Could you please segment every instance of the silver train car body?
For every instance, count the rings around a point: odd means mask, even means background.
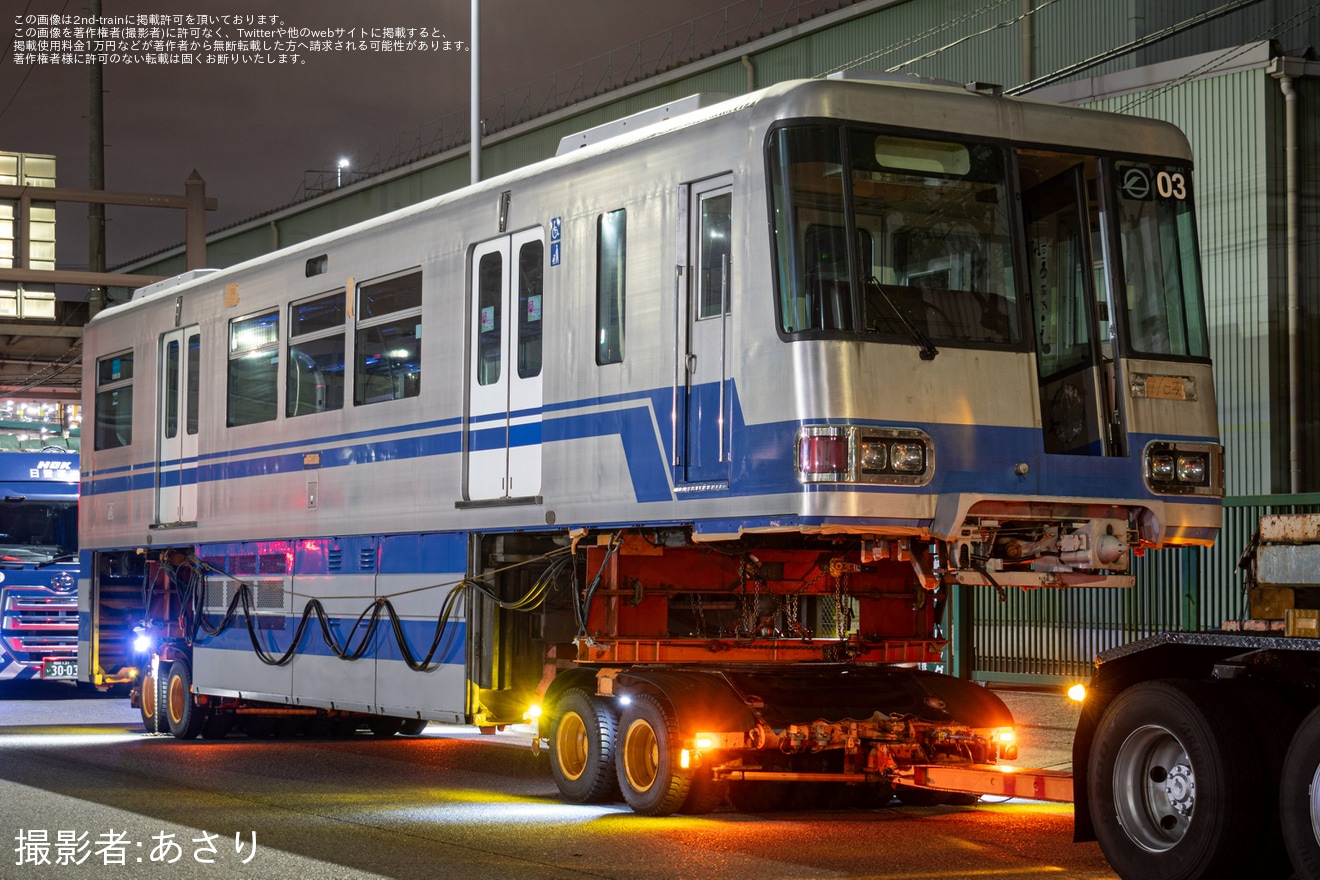
[[[544,669],[693,659],[679,643],[701,646],[731,632],[758,662],[803,658],[775,647],[807,642],[795,597],[815,596],[845,619],[848,583],[902,600],[861,614],[862,628],[838,626],[821,658],[938,660],[941,644],[934,616],[892,637],[907,647],[883,652],[889,613],[956,584],[1030,588],[1128,584],[1131,550],[1212,542],[1220,524],[1222,464],[1192,225],[1189,145],[1172,126],[938,86],[842,79],[784,83],[595,141],[585,137],[554,158],[229,268],[168,281],[100,314],[86,326],[84,405],[96,435],[83,452],[84,644],[94,648],[99,608],[115,596],[147,595],[144,628],[167,631],[181,603],[218,622],[227,609],[258,624],[171,635],[166,654],[189,662],[190,689],[216,706],[227,700],[493,724],[522,717],[498,692],[546,690]],[[582,582],[605,576],[606,609],[576,607],[566,623],[501,641],[521,588],[442,603],[446,587],[566,547],[586,555]],[[641,635],[623,650],[627,616],[701,578],[699,559],[743,559],[694,593],[725,594],[738,618],[719,627],[673,623],[676,602],[636,625]],[[373,600],[389,596],[400,620],[393,639],[382,621],[358,663],[344,663],[311,626],[284,666],[267,662],[288,649],[306,602],[316,599],[342,645],[367,628]],[[456,636],[415,673],[399,652],[400,632],[418,657],[444,622]],[[753,580],[776,598],[759,621],[742,620]],[[670,568],[625,567],[628,550],[683,561]],[[153,591],[175,595],[153,613]]]

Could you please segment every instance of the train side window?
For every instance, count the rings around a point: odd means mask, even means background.
[[[540,375],[542,363],[542,312],[544,244],[539,239],[525,244],[519,249],[518,264],[518,304],[517,368],[519,378],[531,378]]]
[[[97,360],[95,410],[94,449],[99,451],[122,447],[132,444],[132,417],[134,360],[132,351],[113,355]]]
[[[163,371],[163,380],[166,385],[163,436],[167,439],[172,439],[178,435],[179,414],[178,410],[179,394],[178,395],[180,347],[178,340],[171,340],[165,346],[165,367]]]
[[[279,367],[279,313],[273,311],[266,314],[230,321],[228,369],[227,426],[233,427],[275,420],[277,413],[277,394]]]
[[[346,292],[341,290],[331,294],[292,304],[289,308],[289,353],[286,380],[286,416],[291,417],[306,414],[343,409],[346,365],[345,354],[345,340]]]
[[[355,360],[354,401],[356,405],[418,396],[420,392],[422,327],[422,276],[419,270],[359,286],[354,355]]]
[[[200,413],[200,371],[201,367],[200,350],[200,333],[190,333],[186,343],[185,416],[185,433],[190,436],[198,434]]]
[[[598,365],[622,363],[624,352],[625,279],[626,245],[626,210],[620,209],[598,217],[597,246],[597,339],[596,361]]]
[[[477,268],[479,324],[477,370],[477,381],[480,386],[493,385],[499,381],[502,371],[503,335],[503,278],[502,255],[498,252],[491,252],[482,256]]]

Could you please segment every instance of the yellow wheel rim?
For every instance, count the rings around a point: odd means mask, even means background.
[[[186,701],[190,698],[183,686],[181,677],[172,675],[169,682],[168,699],[168,707],[171,721],[176,725],[182,722]]]
[[[560,771],[567,780],[578,780],[585,771],[587,763],[587,727],[581,716],[574,712],[568,712],[560,719],[555,736],[555,755]]]
[[[658,739],[651,725],[645,719],[637,719],[630,724],[626,732],[623,745],[624,768],[629,786],[636,792],[649,791],[656,781],[659,763]]]

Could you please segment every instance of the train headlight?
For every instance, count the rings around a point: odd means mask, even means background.
[[[894,442],[890,448],[890,462],[893,470],[902,473],[920,473],[924,468],[924,444],[919,441]]]
[[[1205,455],[1180,455],[1177,460],[1176,471],[1179,482],[1186,483],[1200,484],[1204,482],[1207,465]]]
[[[1168,482],[1174,479],[1175,467],[1175,460],[1173,456],[1169,455],[1152,455],[1150,461],[1150,474],[1153,480]]]
[[[1144,456],[1146,484],[1151,491],[1163,494],[1187,494],[1223,496],[1223,457],[1222,446],[1215,444],[1154,441],[1147,445]]]
[[[864,474],[881,473],[889,467],[889,449],[885,443],[873,440],[862,440],[861,469]]]

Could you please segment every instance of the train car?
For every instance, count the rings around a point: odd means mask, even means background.
[[[84,451],[81,523],[89,614],[139,596],[140,704],[145,727],[183,737],[282,733],[415,732],[429,719],[498,728],[539,707],[538,736],[564,797],[583,802],[616,796],[647,815],[830,793],[866,800],[932,795],[909,787],[913,764],[991,762],[1012,754],[1010,713],[988,691],[929,670],[944,660],[944,605],[952,584],[997,589],[1130,586],[1132,552],[1214,541],[1224,483],[1193,217],[1190,147],[1169,124],[1003,97],[994,90],[856,76],[792,82],[726,100],[703,98],[567,139],[556,157],[219,271],[198,271],[146,289],[86,325],[84,403],[94,429]]]

